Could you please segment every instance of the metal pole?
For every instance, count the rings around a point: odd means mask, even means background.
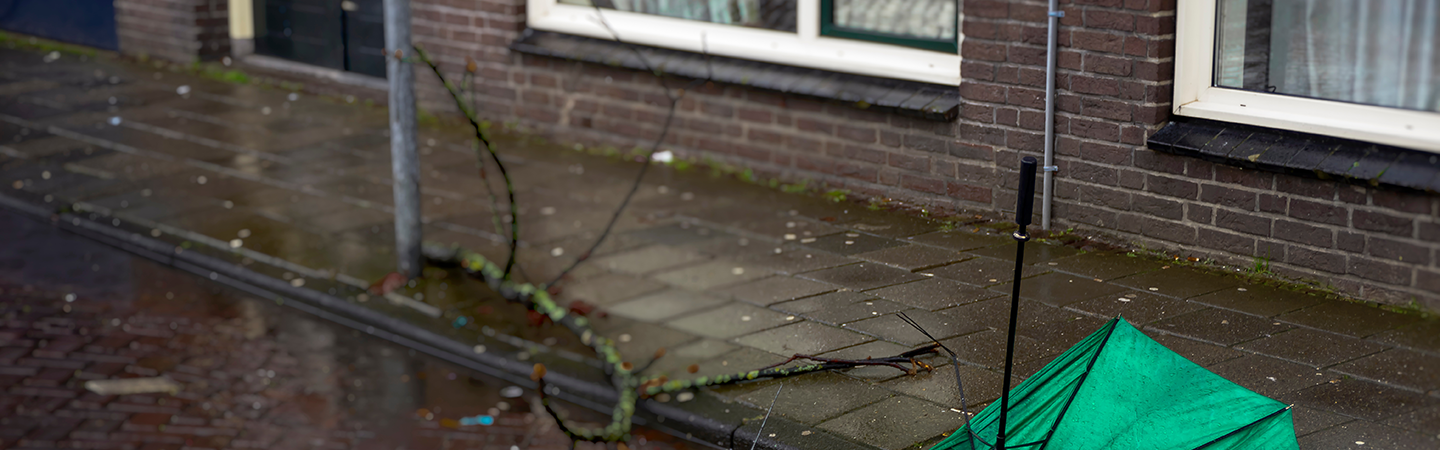
[[[405,62],[405,57],[413,52],[411,41],[411,17],[409,0],[384,0],[385,46],[387,50],[387,75],[389,83],[389,105],[393,187],[395,212],[396,249],[398,264],[398,271],[412,277],[418,276],[422,267],[419,173],[416,145],[416,113],[413,66]]]
[[[1047,52],[1044,159],[1044,167],[1042,199],[1042,216],[1041,225],[1043,230],[1051,230],[1051,205],[1054,192],[1054,184],[1053,175],[1058,169],[1054,161],[1054,152],[1055,136],[1054,132],[1056,95],[1055,84],[1056,75],[1058,21],[1064,14],[1058,7],[1058,0],[1049,0]]]
[[[1027,229],[1031,222],[1033,213],[1033,200],[1037,161],[1032,157],[1024,157],[1021,163],[1019,194],[1017,201],[1016,222],[1019,227],[1012,236],[1017,242],[1017,251],[1013,278],[1012,301],[1010,312],[1000,416],[995,449],[1004,449],[1007,419],[1009,406],[1008,400],[1011,384],[1019,299],[1025,242],[1029,240]]]

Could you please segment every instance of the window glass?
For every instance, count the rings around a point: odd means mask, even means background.
[[[956,0],[833,0],[833,24],[840,28],[915,38],[948,41],[956,41]]]
[[[1440,111],[1440,0],[1220,0],[1216,30],[1217,42],[1213,85],[1224,87],[1415,110]]]
[[[779,31],[796,32],[796,0],[560,0],[560,3],[599,7],[624,11],[715,23],[752,27]]]

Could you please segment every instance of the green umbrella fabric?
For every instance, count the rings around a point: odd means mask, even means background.
[[[1045,366],[1011,391],[1005,448],[1044,449],[1298,449],[1290,410],[1286,405],[1243,388],[1179,356],[1117,317]],[[997,433],[1000,401],[996,401],[931,450],[993,450]]]

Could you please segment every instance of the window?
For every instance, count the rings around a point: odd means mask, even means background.
[[[958,20],[956,0],[821,0],[820,22],[822,35],[865,40],[952,53],[958,52],[956,32]]]
[[[1178,4],[1174,114],[1265,126],[1440,152],[1440,0],[1187,0]]]
[[[537,29],[604,39],[617,39],[630,43],[857,74],[951,85],[960,84],[958,0],[528,0],[528,26]]]

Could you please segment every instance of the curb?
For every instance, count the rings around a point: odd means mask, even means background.
[[[104,224],[76,214],[59,212],[7,194],[0,194],[0,207],[52,224],[64,230],[171,267],[177,268],[262,298],[273,299],[286,306],[426,354],[444,361],[498,378],[533,391],[537,385],[529,379],[533,364],[513,360],[491,353],[476,353],[467,345],[398,319],[321,292],[296,286],[227,261],[195,251],[177,251],[174,245],[141,233],[130,232],[119,225]],[[721,418],[711,417],[653,400],[645,400],[637,403],[642,414],[636,414],[632,423],[715,448],[758,448],[778,450],[792,450],[801,448],[773,438],[758,436],[758,431],[739,432],[741,428],[753,429],[755,424],[747,424],[745,419],[766,415],[764,411],[702,395],[691,401],[692,409],[715,411]],[[546,383],[561,388],[553,396],[581,407],[608,414],[617,396],[609,384],[598,383],[552,371]],[[827,448],[847,447],[868,448],[838,437],[824,440]],[[785,419],[771,417],[771,426]]]

